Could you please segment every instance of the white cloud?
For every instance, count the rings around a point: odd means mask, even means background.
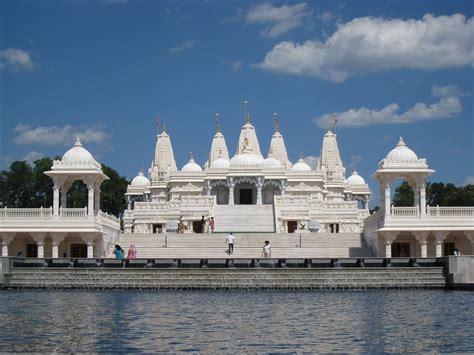
[[[469,176],[467,177],[466,178],[464,182],[464,185],[474,185],[474,176]]]
[[[0,51],[0,71],[6,69],[17,71],[29,71],[35,69],[36,65],[32,60],[30,54],[24,50],[12,48],[8,48]]]
[[[462,91],[457,84],[453,84],[451,85],[441,86],[433,85],[432,88],[432,92],[433,96],[438,97],[460,96],[469,96],[469,94]]]
[[[289,31],[294,28],[301,26],[304,18],[312,15],[312,12],[306,3],[301,3],[293,5],[284,5],[280,7],[275,7],[270,3],[261,4],[252,6],[244,16],[244,20],[246,24],[268,25],[259,33],[264,37],[268,37],[272,38]]]
[[[38,160],[44,157],[45,156],[43,153],[35,151],[31,151],[22,159],[20,160],[23,160],[27,162],[31,165],[37,160]]]
[[[231,68],[233,71],[237,71],[241,69],[242,67],[242,63],[239,61],[235,61],[230,63],[231,67]]]
[[[320,157],[316,156],[307,156],[303,158],[304,162],[310,166],[313,170],[316,170],[317,168]]]
[[[98,127],[76,127],[69,124],[61,127],[56,126],[44,127],[40,126],[35,128],[28,125],[20,124],[14,128],[14,132],[18,134],[13,140],[16,144],[25,145],[29,144],[48,145],[71,145],[75,142],[75,137],[79,137],[82,143],[90,143],[105,144],[109,135]]]
[[[326,128],[332,122],[334,114],[337,116],[337,127],[345,127],[354,126],[358,127],[373,124],[399,124],[447,118],[453,117],[462,111],[462,105],[458,97],[450,96],[452,97],[441,98],[439,102],[431,105],[423,103],[417,103],[410,109],[401,114],[397,113],[399,108],[398,104],[393,103],[379,110],[368,109],[364,107],[358,108],[353,108],[344,112],[336,113],[326,114],[314,119],[320,128]]]
[[[410,20],[375,18],[371,17],[357,18],[345,24],[339,25],[336,31],[323,42],[316,39],[307,41],[301,44],[290,41],[285,41],[278,44],[266,55],[263,61],[255,66],[261,69],[292,74],[314,76],[338,82],[343,81],[348,77],[365,72],[404,68],[429,70],[474,65],[474,18],[467,19],[461,14],[436,17],[427,13],[421,20]]]
[[[351,158],[351,162],[350,160],[349,166],[351,170],[356,170],[356,169],[358,166],[363,160],[363,156],[359,155],[352,155]]]
[[[179,52],[190,49],[196,45],[198,41],[197,39],[186,39],[181,45],[174,47],[168,49],[168,52],[173,53]]]

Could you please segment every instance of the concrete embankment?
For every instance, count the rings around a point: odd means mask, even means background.
[[[128,261],[108,259],[41,259],[0,258],[0,286],[4,288],[29,289],[98,289],[169,290],[191,290],[195,289],[218,290],[322,290],[349,289],[411,289],[444,288],[473,289],[474,281],[474,257],[470,256],[457,257],[431,258],[394,258],[390,259],[378,258],[354,259],[231,259],[148,259]]]

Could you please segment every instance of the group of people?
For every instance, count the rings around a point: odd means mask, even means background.
[[[214,217],[210,217],[210,218],[208,221],[203,215],[200,222],[201,228],[200,234],[201,233],[206,233],[206,232],[210,233],[214,233],[215,229],[215,222]],[[209,223],[209,228],[205,227],[207,226],[207,223]]]
[[[121,246],[117,244],[114,249],[113,254],[114,254],[116,259],[124,259],[125,257],[125,252]],[[127,259],[136,259],[137,257],[137,251],[135,243],[131,243],[131,244],[128,250]]]
[[[232,232],[226,237],[225,243],[227,244],[228,248],[227,252],[230,256],[232,253],[233,255],[235,238]],[[261,257],[266,258],[271,258],[271,246],[269,241],[268,240],[264,242],[264,245],[261,253]]]

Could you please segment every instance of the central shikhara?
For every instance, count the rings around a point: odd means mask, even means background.
[[[331,129],[324,135],[318,165],[313,170],[304,160],[302,155],[294,165],[289,161],[283,137],[280,131],[278,117],[274,113],[274,130],[266,158],[262,155],[255,128],[250,121],[250,115],[245,111],[245,124],[242,126],[235,155],[230,159],[226,142],[217,115],[216,132],[212,140],[208,161],[204,165],[204,169],[196,163],[191,155],[189,161],[181,170],[177,169],[170,137],[164,128],[158,136],[153,160],[148,172],[149,179],[141,172],[131,182],[126,192],[127,208],[124,214],[124,233],[158,233],[176,229],[178,221],[182,232],[202,232],[202,216],[207,220],[215,218],[215,232],[267,232],[284,233],[316,231],[333,233],[346,232],[362,232],[363,220],[369,215],[368,204],[371,193],[363,178],[354,171],[346,180],[346,170],[340,157],[336,136]]]

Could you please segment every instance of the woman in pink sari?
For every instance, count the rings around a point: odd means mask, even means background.
[[[137,251],[135,243],[131,243],[131,244],[128,251],[128,259],[136,259],[137,255]]]

